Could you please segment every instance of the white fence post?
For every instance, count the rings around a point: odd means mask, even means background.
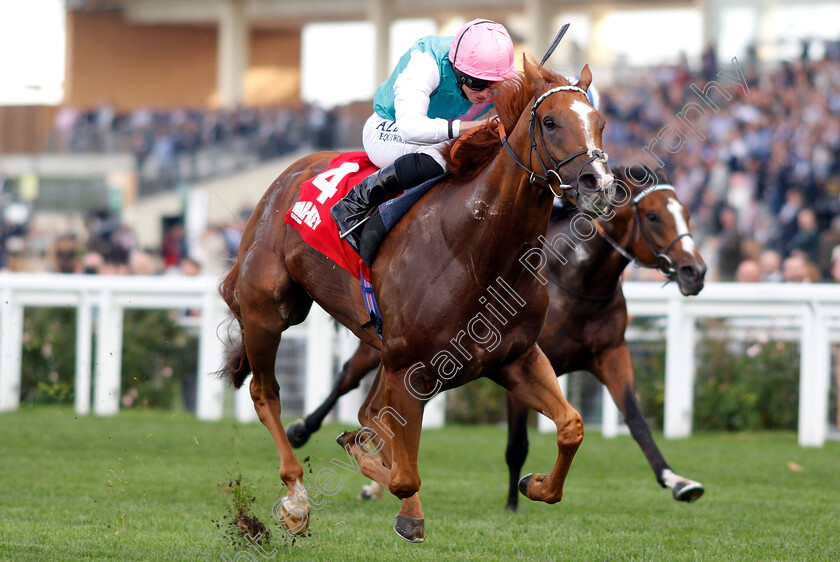
[[[2,341],[0,345],[0,411],[10,411],[18,409],[20,402],[21,382],[23,323],[23,306],[14,299],[9,289],[4,289],[0,295],[0,333]]]
[[[91,403],[92,344],[92,336],[93,332],[92,325],[92,300],[88,291],[83,291],[77,310],[76,329],[75,400],[75,412],[81,415],[86,415],[90,413]]]
[[[94,414],[101,416],[108,416],[115,415],[119,412],[121,383],[121,363],[123,312],[121,308],[115,305],[112,291],[102,291],[99,302],[97,324],[96,367],[96,373],[94,395]]]
[[[614,438],[619,435],[624,435],[629,434],[629,429],[622,421],[620,412],[606,386],[602,387],[602,436],[605,438]]]
[[[256,421],[259,419],[255,409],[253,401],[250,394],[250,380],[252,375],[248,375],[243,385],[234,392],[234,414],[236,419],[241,423],[248,423]]]
[[[666,438],[681,438],[690,436],[692,430],[694,369],[694,346],[695,324],[694,318],[686,313],[682,298],[675,295],[669,299],[668,306],[666,338],[664,434]]]
[[[422,425],[423,428],[442,428],[445,424],[446,393],[440,392],[430,399],[427,403],[424,410]]]
[[[224,351],[224,346],[217,333],[218,326],[223,322],[224,316],[216,298],[215,289],[211,287],[205,290],[201,313],[198,361],[196,400],[196,415],[198,419],[210,421],[222,419],[223,413],[224,381],[215,374],[222,366]]]
[[[248,375],[240,388],[235,390],[233,394],[233,413],[236,420],[241,423],[248,423],[258,421],[258,417],[250,393],[250,381],[252,375]],[[242,337],[238,330],[238,325],[234,319],[232,324],[227,324],[226,336],[236,340]]]
[[[557,430],[556,426],[553,421],[544,415],[537,413],[537,428],[539,432],[556,432]],[[560,389],[564,396],[568,399],[568,375],[564,375],[557,378]]]
[[[815,303],[803,305],[802,326],[800,344],[800,368],[798,426],[798,443],[803,446],[822,446],[826,440],[828,411],[828,397],[830,374],[830,363],[828,335],[825,321]]]
[[[314,303],[306,321],[307,327],[306,360],[304,402],[304,412],[309,413],[319,406],[328,396],[332,386],[333,360],[332,345],[334,334],[333,324],[330,316]]]
[[[364,380],[360,386],[339,399],[337,406],[337,418],[339,422],[358,426],[358,414],[366,396],[365,387],[366,387]],[[355,336],[350,330],[343,327],[340,330],[338,338],[338,369],[342,368],[344,364],[353,355],[359,344],[359,340]],[[305,414],[312,413],[308,410]],[[371,373],[370,377],[375,376]]]

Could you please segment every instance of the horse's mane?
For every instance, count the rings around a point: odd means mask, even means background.
[[[499,83],[493,87],[494,103],[500,121],[506,131],[510,133],[533,98],[537,87],[542,86],[568,85],[568,80],[543,66],[539,66],[530,55],[524,55],[523,60],[524,71],[518,72],[516,76]],[[501,143],[498,130],[498,123],[491,122],[489,127],[475,130],[470,134],[453,141],[458,146],[453,157],[452,151],[453,143],[448,143],[443,153],[449,172],[453,175],[453,179],[469,180],[476,176],[496,155],[501,148]]]

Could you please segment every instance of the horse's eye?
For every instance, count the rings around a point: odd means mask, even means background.
[[[654,213],[647,213],[646,216],[647,220],[651,222],[658,222],[658,216]]]
[[[545,128],[551,130],[557,127],[552,117],[548,116],[543,119],[543,124]]]

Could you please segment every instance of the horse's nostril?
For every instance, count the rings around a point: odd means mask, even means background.
[[[706,267],[702,265],[688,265],[680,268],[681,274],[687,279],[703,280],[706,272]]]
[[[593,174],[584,174],[579,177],[579,188],[590,191],[596,191],[598,188],[598,182],[596,176]]]

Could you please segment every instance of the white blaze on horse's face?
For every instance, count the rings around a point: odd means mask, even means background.
[[[587,149],[591,155],[593,150],[597,150],[598,148],[595,143],[594,134],[592,126],[593,113],[596,112],[591,105],[576,99],[571,105],[571,109],[577,114],[582,121],[586,144]],[[598,189],[604,189],[613,182],[614,176],[608,173],[604,163],[600,160],[594,160],[592,165],[596,172],[598,180]]]
[[[696,248],[693,239],[690,234],[687,222],[683,213],[684,208],[681,202],[674,197],[669,197],[668,202],[666,207],[673,217],[675,222],[677,234],[681,237],[680,242],[683,248],[687,253],[692,254],[696,253]]]

